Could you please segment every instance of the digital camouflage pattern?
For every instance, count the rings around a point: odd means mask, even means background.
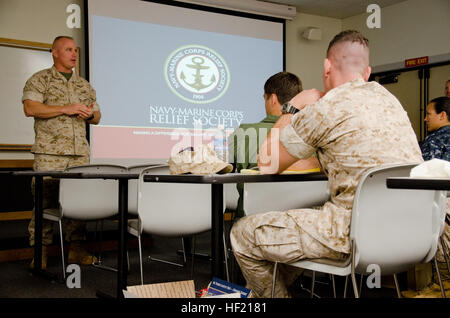
[[[89,164],[89,156],[61,156],[53,155],[35,154],[33,168],[36,171],[46,171],[51,170],[62,171],[69,167]],[[59,180],[48,177],[44,177],[43,184],[43,209],[51,208],[58,209],[59,205]],[[64,228],[66,241],[78,241],[84,239],[84,228],[85,222],[74,220],[67,220]],[[52,242],[53,222],[44,219],[42,226],[42,243],[49,246]],[[33,208],[32,218],[28,226],[30,245],[34,246],[34,210]],[[32,186],[32,193],[34,197],[34,179],[33,177]]]
[[[86,137],[86,127],[85,120],[79,119],[74,116],[62,115],[46,119],[34,118],[35,142],[31,150],[34,155],[34,163],[33,167],[34,171],[57,170],[63,170],[68,167],[89,164],[89,147]],[[94,111],[100,110],[96,100],[96,92],[86,80],[73,73],[69,81],[54,67],[37,72],[28,79],[23,90],[22,102],[28,99],[52,106],[62,106],[74,103],[81,103],[87,106],[94,102]],[[59,196],[59,180],[44,177],[43,208],[58,208]],[[84,222],[68,220],[65,226],[66,240],[71,241],[84,239]],[[43,219],[43,244],[48,245],[52,243],[52,234],[53,224]],[[34,211],[28,227],[30,238],[30,245],[34,245]],[[34,196],[34,183],[32,189]]]
[[[73,103],[80,103],[88,106],[94,102],[94,111],[98,111],[99,107],[96,101],[96,95],[95,91],[87,81],[79,76],[74,72],[69,81],[54,67],[37,72],[28,79],[23,90],[22,102],[28,99],[39,102],[51,106],[62,106],[69,105]],[[89,146],[86,137],[86,124],[84,119],[80,119],[75,116],[60,115],[56,117],[46,119],[34,118],[35,141],[30,152],[37,153],[59,155],[89,155]]]
[[[291,124],[285,127],[280,134],[280,139],[290,154],[300,159],[308,158],[315,152],[329,180],[331,199],[318,209],[299,209],[282,212],[257,214],[243,218],[236,223],[231,232],[231,240],[236,258],[248,283],[248,287],[258,296],[263,297],[270,295],[273,261],[280,261],[288,263],[307,258],[323,258],[340,259],[350,252],[350,243],[349,236],[352,204],[357,185],[363,174],[370,168],[385,164],[402,163],[419,163],[423,161],[417,140],[405,110],[394,96],[376,82],[365,82],[360,79],[348,82],[331,90],[317,102],[307,106],[293,116]],[[282,275],[278,275],[276,297],[284,297],[288,295],[285,288],[293,280]]]
[[[188,150],[180,152],[170,157],[168,161],[170,171],[172,175],[184,174],[187,173],[205,175],[216,173],[220,173],[223,174],[231,172],[233,168],[232,165],[221,160],[217,156],[211,145],[202,144],[193,151],[188,151]]]

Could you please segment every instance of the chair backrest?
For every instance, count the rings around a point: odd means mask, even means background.
[[[62,214],[66,218],[81,220],[93,220],[105,218],[112,216],[118,213],[118,184],[117,180],[92,179],[61,179],[60,184],[60,193],[59,198]],[[94,165],[86,165],[67,168],[66,171],[75,172],[98,173],[121,173],[127,171],[126,167],[115,165],[108,165],[96,164]]]
[[[134,215],[138,215],[137,208],[138,186],[138,179],[130,179],[128,182],[128,213]],[[135,173],[139,174],[145,169],[150,167],[159,166],[155,164],[141,164],[143,165],[138,165],[130,166],[127,168],[129,173]]]
[[[243,207],[246,215],[272,211],[282,211],[299,208],[308,208],[323,205],[330,197],[328,181],[322,179],[321,181],[303,182],[280,182],[244,183],[244,192]]]
[[[139,178],[138,187],[138,213],[141,225],[141,231],[152,234],[164,236],[178,236],[189,235],[203,232],[211,229],[211,186],[208,184],[194,184],[151,182],[144,182],[143,177],[148,174],[159,175],[170,174],[169,166],[149,167],[142,171]]]
[[[350,235],[352,241],[356,248],[355,259],[356,272],[365,273],[369,264],[375,264],[380,266],[382,276],[406,271],[416,264],[426,261],[430,255],[435,255],[439,234],[445,211],[445,191],[392,189],[386,188],[386,177],[402,177],[409,176],[410,170],[417,164],[402,164],[377,167],[369,170],[363,175],[356,190],[352,212],[352,217]]]

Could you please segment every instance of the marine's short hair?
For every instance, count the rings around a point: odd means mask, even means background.
[[[73,37],[69,36],[61,35],[63,36],[57,36],[53,41],[52,45],[52,49],[54,49],[56,42],[57,42],[61,39],[67,39],[74,40]]]
[[[294,74],[287,72],[280,72],[273,75],[265,82],[264,89],[264,93],[268,96],[271,94],[276,94],[280,104],[286,103],[303,90],[301,80]]]
[[[369,46],[369,40],[362,35],[359,31],[353,30],[345,30],[336,35],[330,42],[327,51],[327,56],[329,56],[329,53],[332,48],[336,45],[340,43],[347,42],[357,42],[364,46],[368,48]]]

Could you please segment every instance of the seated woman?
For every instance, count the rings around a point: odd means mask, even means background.
[[[427,129],[430,133],[420,145],[422,155],[424,160],[430,160],[434,158],[450,161],[450,123],[449,119],[450,113],[450,97],[439,97],[430,101],[426,108],[426,116],[424,120],[427,124]],[[447,247],[450,247],[450,226],[446,224],[443,235],[444,241]],[[440,262],[445,262],[443,255],[441,246],[439,244],[439,250],[436,255],[437,260]],[[447,198],[447,218],[450,214],[450,198]]]
[[[450,161],[450,123],[449,119],[450,113],[450,98],[446,97],[439,97],[430,101],[426,108],[426,116],[424,120],[427,125],[427,129],[430,133],[420,145],[424,160],[429,160],[435,158]]]

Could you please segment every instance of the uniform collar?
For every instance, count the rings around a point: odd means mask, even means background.
[[[443,126],[436,130],[435,132],[441,132],[450,131],[450,125],[445,125],[447,126]]]
[[[52,75],[55,77],[60,77],[67,81],[65,77],[56,69],[55,65],[53,65],[51,69],[52,71]],[[78,80],[78,76],[75,71],[73,73],[70,79],[69,78],[69,82]]]
[[[364,85],[368,82],[366,82],[361,78],[356,78],[358,79],[351,80],[331,89],[327,92],[323,98],[329,99],[333,99],[337,93],[338,95],[342,90],[346,90],[356,88]]]
[[[262,122],[275,123],[279,118],[279,116],[273,115],[267,115],[262,121]]]

